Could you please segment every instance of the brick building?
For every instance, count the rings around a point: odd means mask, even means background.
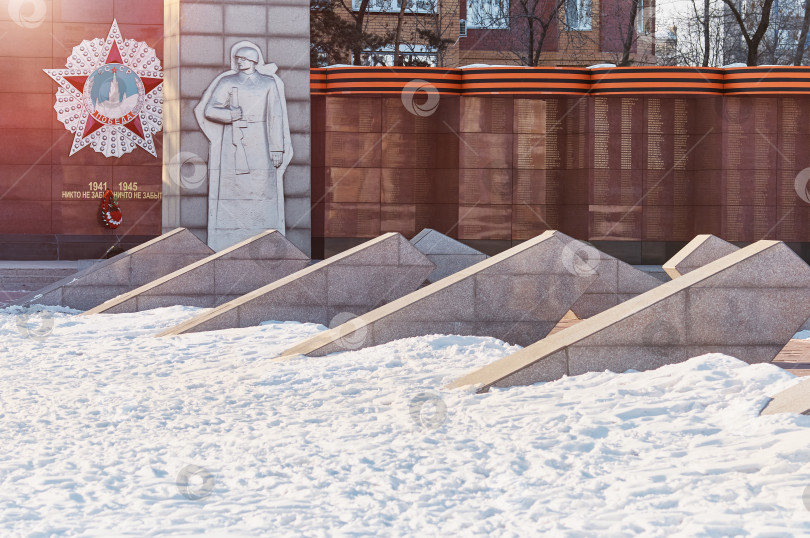
[[[413,7],[406,6],[400,51],[406,59],[439,66],[452,67],[475,64],[562,66],[584,66],[603,63],[616,63],[621,59],[624,48],[623,39],[629,30],[632,0],[417,0]],[[630,59],[634,65],[655,65],[655,0],[640,0],[640,8],[634,25]],[[395,34],[401,0],[372,0],[366,18],[366,31],[382,36]],[[369,65],[392,65],[394,46],[390,45],[380,50],[364,51],[364,64]],[[447,50],[438,52],[429,46],[423,37],[425,29],[438,34],[448,42]],[[355,9],[359,8],[360,0],[354,0]]]

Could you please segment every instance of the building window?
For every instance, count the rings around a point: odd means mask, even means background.
[[[370,0],[368,7],[368,12],[390,12],[399,13],[401,5],[401,0]],[[435,12],[435,0],[403,0],[406,2],[405,7],[406,12],[411,13],[431,13]],[[352,0],[352,8],[356,11],[360,10],[361,0]]]
[[[638,11],[636,17],[636,26],[637,34],[641,34],[645,33],[644,18],[644,0],[638,0]]]
[[[467,27],[473,29],[505,29],[509,28],[509,0],[468,0],[467,9]]]
[[[566,0],[565,10],[566,12],[566,25],[569,30],[592,30],[592,0]]]
[[[425,45],[407,44],[400,44],[400,52],[405,66],[437,67],[437,54],[434,48]],[[361,62],[363,66],[394,66],[394,46],[387,46],[376,50],[366,50],[362,51]]]

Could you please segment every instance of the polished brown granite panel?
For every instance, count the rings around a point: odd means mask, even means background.
[[[654,170],[649,170],[644,172],[644,205],[703,206],[716,206],[721,204],[723,188],[722,171],[716,170],[670,170],[666,171]]]
[[[778,223],[777,230],[777,236],[782,240],[787,242],[794,241],[798,242],[803,241],[807,241],[807,232],[810,228],[810,204],[804,204],[800,206],[795,206],[785,207],[781,206],[777,207],[777,219]]]
[[[382,166],[386,168],[457,168],[459,160],[459,147],[457,135],[453,134],[394,133],[385,133],[381,138],[382,156]]]
[[[597,169],[592,171],[590,203],[598,205],[611,205],[620,204],[626,206],[640,203],[642,198],[643,180],[644,170],[611,170]]]
[[[535,169],[558,168],[560,161],[558,149],[556,141],[556,135],[536,134],[515,134],[513,138],[513,150],[512,167],[516,169]],[[547,166],[547,153],[551,153],[549,159],[554,166]]]
[[[513,204],[557,204],[561,205],[576,204],[588,199],[589,185],[589,171],[585,170],[514,170]]]
[[[460,112],[459,119],[459,133],[497,133],[504,134],[513,132],[514,101],[512,97],[465,97],[460,100],[459,107]]]
[[[546,99],[547,103],[546,113],[547,121],[547,130],[549,131],[553,128],[557,129],[560,133],[585,134],[592,132],[594,127],[589,119],[591,114],[591,99],[580,96],[581,97],[559,97]]]
[[[723,190],[722,204],[726,206],[772,206],[776,205],[777,179],[775,172],[767,169],[727,169],[722,172]]]
[[[382,164],[382,136],[378,133],[352,132],[325,132],[325,166],[330,167],[374,167],[379,168]]]
[[[458,146],[459,150],[459,164],[461,168],[511,168],[513,159],[513,134],[470,133],[461,133]]]
[[[588,199],[590,182],[589,171],[585,170],[574,169],[572,170],[567,170],[551,172],[549,176],[552,180],[549,189],[553,196],[549,203],[559,203],[563,205],[572,205],[583,204]]]
[[[50,201],[40,201],[0,200],[0,228],[4,234],[48,234],[52,231],[53,209]]]
[[[313,196],[312,207],[311,221],[312,237],[322,238],[325,237],[326,227],[325,203],[316,199]],[[319,257],[313,254],[313,259],[317,259]]]
[[[780,131],[777,136],[777,154],[776,167],[781,170],[791,170],[795,171],[794,175],[804,168],[810,167],[810,134],[792,132]]]
[[[512,218],[512,206],[485,206],[481,205],[467,206],[461,205],[459,209],[459,226],[458,239],[470,239],[507,240],[512,238],[511,230]]]
[[[355,237],[362,238],[377,237],[380,233],[380,203],[325,203],[324,208],[325,222],[324,237]]]
[[[642,229],[642,206],[638,204],[633,205],[591,205],[589,213],[590,225],[590,239],[606,241],[616,240],[623,241],[641,241]]]
[[[779,125],[778,129],[780,134],[788,133],[803,134],[810,134],[810,107],[807,106],[806,98],[795,96],[797,97],[781,97],[777,99],[777,109]]]
[[[592,168],[591,162],[593,151],[592,135],[585,133],[562,133],[557,136],[558,153],[560,161],[557,167],[553,159],[554,153],[550,153],[552,158],[547,158],[546,168],[559,168],[563,170],[586,170]]]
[[[694,209],[692,212],[693,226],[693,236],[701,234],[710,234],[720,236],[722,232],[722,216],[723,210],[722,206],[706,206]]]
[[[677,168],[684,168],[688,170],[720,170],[723,166],[723,157],[725,145],[724,134],[714,131],[703,134],[693,134],[687,135],[686,148],[683,159],[675,160]],[[681,153],[680,148],[676,153],[680,157]]]
[[[381,172],[381,203],[422,203],[457,204],[459,199],[459,169],[399,168],[383,168]]]
[[[326,101],[325,132],[363,133],[381,133],[382,117],[381,99],[377,97],[362,97],[354,96],[350,97],[330,96]]]
[[[318,95],[312,94],[310,102],[311,126],[311,130],[312,134],[325,132],[326,128],[326,97],[322,95]]]
[[[459,97],[442,95],[439,99],[435,109],[428,115],[417,115],[407,109],[404,104],[401,96],[381,98],[382,106],[382,131],[386,133],[456,133],[459,129]]]
[[[709,170],[707,171],[691,171],[690,174],[692,180],[687,183],[681,178],[676,178],[676,195],[682,192],[691,193],[688,197],[680,197],[676,198],[676,203],[685,205],[704,206],[720,206],[722,202],[723,190],[723,175],[717,171]],[[700,208],[695,210],[697,213],[704,210]]]
[[[52,196],[52,170],[50,165],[38,165],[0,164],[0,199],[7,201],[23,201],[38,200],[43,201],[50,200]]]
[[[524,134],[545,134],[547,131],[547,101],[544,99],[533,99],[515,98],[513,108],[514,117],[513,122],[513,132]]]
[[[491,205],[512,204],[512,177],[513,171],[508,169],[460,169],[459,178],[458,200],[460,204],[472,205],[476,204]]]
[[[756,134],[776,134],[778,130],[778,97],[725,96],[724,100],[723,113],[723,131],[728,132],[736,132]]]
[[[647,153],[645,169],[650,170],[720,170],[723,166],[722,156],[723,140],[723,133],[715,132],[703,134],[661,134],[648,132],[646,136],[646,147]]]
[[[646,143],[643,101],[639,98],[618,98],[596,97],[593,102],[593,110],[592,165],[594,169],[626,170],[635,169],[643,169],[645,157],[644,147]]]
[[[512,193],[512,203],[516,205],[529,204],[540,205],[544,205],[548,203],[558,203],[559,199],[555,194],[560,193],[562,189],[555,189],[558,183],[553,176],[560,173],[559,171],[537,170],[515,170],[514,175]]]
[[[588,240],[590,233],[590,224],[589,220],[590,210],[590,206],[585,204],[570,204],[560,206],[558,211],[560,224],[558,229],[564,233],[578,239],[584,240]]]
[[[723,207],[721,231],[720,237],[728,241],[752,242],[762,239],[775,239],[777,230],[776,206],[748,206],[728,205]]]
[[[775,144],[768,133],[752,132],[740,133],[732,132],[725,132],[724,139],[722,170],[752,169],[775,170],[779,163],[778,158],[779,149]]]
[[[713,132],[722,132],[722,98],[710,96],[702,97],[685,97],[645,97],[646,105],[646,133],[651,134],[694,134],[701,135]]]
[[[325,200],[326,192],[325,188],[326,168],[322,166],[311,168],[311,199],[313,206],[317,203],[321,203]]]
[[[323,168],[326,164],[326,156],[327,152],[326,147],[326,132],[313,132],[311,135],[311,163],[312,168],[319,167]],[[312,188],[314,188],[313,184]]]
[[[518,240],[528,240],[542,233],[547,230],[558,230],[562,228],[561,223],[562,223],[560,207],[555,205],[538,205],[520,204],[514,206],[512,214],[512,231],[513,239]]]
[[[679,178],[683,178],[689,181],[688,172],[671,170],[665,171],[653,170],[655,171],[645,171],[643,175],[643,193],[645,197],[644,202],[644,206],[660,206],[665,205],[670,206],[674,205],[677,197],[675,193]],[[680,196],[685,196],[685,193],[679,193]]]
[[[402,234],[406,237],[411,237],[418,233],[416,225],[416,204],[391,204],[383,203],[380,207],[380,228],[383,233],[392,232],[397,232]]]
[[[458,205],[452,204],[381,204],[381,229],[382,233],[398,231],[407,237],[412,237],[427,227],[454,238],[458,237]]]
[[[779,169],[776,173],[776,187],[777,189],[776,198],[778,206],[795,206],[799,207],[808,205],[808,200],[810,200],[810,171],[806,172],[800,176],[801,170],[792,169],[792,170]],[[809,180],[806,184],[804,181],[805,177]],[[804,191],[804,198],[799,196]]]
[[[416,204],[415,209],[415,221],[417,233],[426,228],[430,228],[453,238],[458,238],[459,232],[459,224],[460,208],[458,204]]]
[[[379,203],[381,188],[381,168],[341,168],[333,167],[325,170],[324,184],[325,188],[325,202],[364,202]]]
[[[690,207],[644,205],[642,215],[642,240],[651,241],[690,241],[694,235],[693,230],[693,215]]]
[[[0,164],[39,165],[51,165],[51,129],[31,129],[25,128],[23,129],[0,129],[0,145],[3,149],[0,153]],[[65,136],[69,135],[68,131],[64,131]]]

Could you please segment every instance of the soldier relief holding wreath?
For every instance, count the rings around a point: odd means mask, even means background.
[[[234,45],[231,55],[233,69],[218,76],[207,89],[195,111],[199,123],[210,142],[209,167],[209,193],[208,244],[215,250],[221,250],[270,228],[285,232],[283,185],[283,172],[292,157],[288,119],[282,83],[273,64],[264,64],[259,48],[251,42],[242,42]]]

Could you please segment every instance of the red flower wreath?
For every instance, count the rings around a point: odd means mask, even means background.
[[[122,223],[122,213],[118,204],[118,201],[111,190],[107,189],[105,192],[101,202],[99,217],[102,223],[106,228],[115,229]]]

